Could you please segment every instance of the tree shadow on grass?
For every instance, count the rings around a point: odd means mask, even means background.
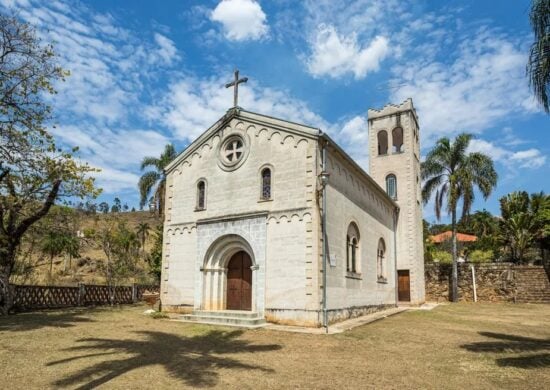
[[[520,336],[489,332],[479,332],[480,335],[500,341],[489,341],[479,342],[462,345],[461,347],[472,352],[477,352],[517,354],[522,354],[518,356],[505,357],[496,359],[497,366],[506,367],[515,367],[528,369],[533,368],[542,368],[550,366],[550,339],[539,339]]]
[[[257,370],[268,373],[274,370],[241,362],[233,357],[223,356],[227,354],[252,353],[278,350],[282,347],[274,344],[266,345],[254,345],[244,340],[237,339],[243,331],[226,332],[222,331],[211,331],[203,335],[188,337],[168,333],[153,331],[140,331],[135,333],[145,338],[123,340],[90,338],[78,340],[82,345],[69,348],[66,351],[90,352],[86,354],[48,363],[48,367],[90,357],[123,354],[123,359],[103,360],[55,382],[54,386],[76,386],[80,389],[91,389],[106,383],[132,370],[153,365],[162,365],[169,375],[182,381],[189,386],[200,387],[214,386],[218,380],[218,369],[238,369]]]
[[[46,311],[16,314],[7,316],[0,316],[0,331],[11,331],[15,332],[24,331],[30,331],[47,327],[64,328],[72,327],[85,322],[96,322],[85,316],[92,309],[75,309],[77,310],[51,311]],[[99,309],[94,309],[95,313]]]

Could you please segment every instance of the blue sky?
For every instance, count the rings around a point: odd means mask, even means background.
[[[230,79],[235,66],[250,80],[240,91],[240,105],[247,109],[316,126],[330,133],[363,167],[368,168],[366,110],[412,97],[420,118],[422,150],[424,155],[438,138],[468,131],[477,135],[471,150],[483,151],[493,157],[500,177],[497,189],[487,202],[477,198],[474,208],[498,213],[498,197],[518,189],[549,192],[550,118],[538,108],[528,89],[525,68],[531,36],[528,20],[529,0],[480,1],[326,0],[302,1],[283,0],[167,1],[64,1],[0,0],[2,10],[15,9],[20,18],[36,26],[44,42],[53,42],[63,67],[72,72],[67,81],[57,86],[59,93],[53,99],[56,127],[52,130],[61,145],[79,145],[81,158],[102,169],[97,182],[105,190],[100,199],[110,201],[117,196],[132,206],[138,203],[139,162],[146,155],[158,156],[166,143],[173,142],[179,151],[220,117],[232,104],[231,91],[222,87]],[[425,218],[434,221],[433,205],[426,205]]]

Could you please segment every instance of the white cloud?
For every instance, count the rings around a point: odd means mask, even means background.
[[[118,192],[124,190],[136,190],[139,177],[135,173],[144,156],[158,156],[169,141],[166,137],[153,130],[130,129],[114,130],[108,128],[92,126],[83,129],[73,124],[52,129],[54,136],[65,144],[72,146],[79,146],[79,157],[88,162],[91,166],[102,169],[100,173],[96,174],[98,185],[103,188],[106,193]]]
[[[496,143],[480,139],[472,139],[470,146],[469,151],[474,152],[480,152],[489,156],[495,161],[501,163],[509,170],[512,175],[517,171],[517,168],[529,168],[534,169],[542,167],[546,162],[546,157],[540,150],[533,148],[516,151],[510,150],[497,145]]]
[[[163,124],[174,132],[174,136],[190,141],[198,136],[214,123],[231,107],[232,99],[232,90],[224,88],[225,77],[221,77],[206,79],[188,77],[177,81],[171,85],[167,94],[162,98],[157,105],[148,109],[151,120],[161,120]],[[257,86],[252,82],[240,86],[239,92],[239,105],[248,110],[260,113],[315,126],[326,127],[327,123],[321,117],[310,110],[304,102],[293,98],[283,91]]]
[[[389,44],[388,39],[382,36],[376,36],[366,45],[361,47],[357,41],[356,35],[352,34],[346,37],[340,36],[334,26],[320,26],[312,46],[312,52],[307,61],[308,70],[314,77],[325,76],[336,78],[340,77],[348,73],[352,73],[356,79],[361,79],[365,77],[368,72],[377,71],[381,61],[389,54]]]
[[[362,116],[356,116],[346,121],[341,121],[337,124],[333,125],[328,131],[330,135],[334,138],[336,142],[343,146],[345,150],[364,170],[368,172],[369,159],[368,126],[366,117]]]
[[[154,52],[155,56],[159,58],[161,63],[170,64],[179,57],[177,53],[176,47],[173,41],[165,36],[159,33],[154,33],[154,39],[158,46],[157,50]]]
[[[421,132],[428,145],[442,135],[452,135],[462,131],[478,133],[497,124],[510,115],[518,115],[535,111],[536,107],[527,86],[525,75],[526,54],[519,44],[508,37],[486,29],[482,29],[473,34],[462,38],[455,55],[447,59],[424,58],[420,57],[415,61],[407,61],[404,65],[394,67],[396,91],[392,93],[391,100],[399,102],[411,96],[418,110],[422,125]]]
[[[131,115],[140,115],[142,103],[141,94],[145,83],[155,73],[148,71],[161,65],[170,66],[179,58],[174,42],[164,35],[157,33],[140,37],[136,32],[122,28],[113,16],[96,12],[79,3],[71,3],[69,7],[56,1],[45,3],[35,1],[17,2],[17,12],[19,17],[36,27],[39,37],[45,42],[52,42],[60,64],[65,69],[72,73],[65,81],[56,84],[57,94],[52,100],[55,113],[71,114],[72,120],[88,120],[113,125],[119,122],[126,122]]]
[[[225,37],[229,40],[236,41],[253,40],[257,40],[267,36],[269,28],[266,23],[267,18],[258,2],[251,0],[222,0],[212,12],[210,16],[211,20],[222,24]]]
[[[158,105],[150,107],[148,111],[152,123],[160,120],[164,125],[172,130],[175,138],[189,142],[195,139],[219,119],[230,108],[232,100],[232,90],[223,87],[225,78],[220,76],[216,78],[204,79],[190,77],[184,78],[174,83],[164,97],[160,99]],[[239,105],[248,110],[308,125],[317,127],[326,132],[367,171],[368,169],[368,128],[365,116],[357,116],[347,119],[342,119],[332,123],[326,120],[311,110],[306,103],[289,95],[287,92],[257,85],[253,81],[241,86],[239,90]]]
[[[50,129],[60,145],[80,147],[79,158],[103,170],[97,176],[99,186],[108,194],[126,190],[131,197],[137,195],[138,168],[142,158],[147,155],[158,156],[170,140],[156,130],[140,128],[134,124],[146,115],[147,102],[143,98],[143,91],[153,89],[151,82],[155,73],[150,71],[162,65],[168,69],[179,57],[177,49],[171,39],[159,33],[141,35],[137,32],[123,28],[115,17],[106,13],[98,13],[78,2],[64,3],[54,1],[46,2],[30,1],[2,1],[3,7],[16,6],[20,18],[36,27],[38,36],[45,42],[53,42],[61,66],[72,73],[64,82],[56,83],[57,95],[50,97],[57,127]]]
[[[525,168],[538,168],[544,165],[546,161],[546,156],[541,154],[540,150],[532,148],[527,150],[515,152],[510,157],[512,161],[519,163],[520,167]]]

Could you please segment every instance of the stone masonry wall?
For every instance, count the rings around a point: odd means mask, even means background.
[[[513,276],[513,268],[512,264],[506,263],[493,263],[489,264],[474,264],[475,270],[477,294],[478,301],[499,302],[514,301],[515,289],[515,282]],[[437,264],[425,264],[426,288],[426,301],[448,301],[451,281],[451,264]],[[459,264],[458,269],[459,301],[474,302],[472,274],[470,264]]]
[[[478,301],[491,302],[515,302],[524,291],[541,289],[537,284],[535,275],[545,271],[541,267],[531,266],[521,266],[508,263],[490,263],[486,264],[474,264],[475,270],[477,297]],[[439,302],[448,300],[451,280],[451,264],[425,264],[426,292],[426,300]],[[458,269],[459,293],[459,301],[474,302],[471,264],[459,264]]]

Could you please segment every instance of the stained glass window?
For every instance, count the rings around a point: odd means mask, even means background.
[[[271,170],[268,168],[264,168],[266,169],[263,169],[261,174],[262,178],[262,199],[271,199]]]

